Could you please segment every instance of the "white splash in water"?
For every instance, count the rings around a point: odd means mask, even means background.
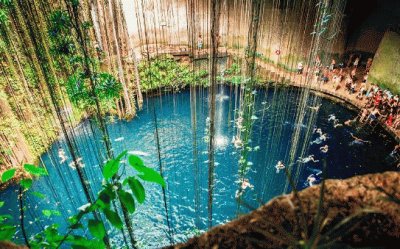
[[[114,140],[115,142],[119,142],[124,140],[124,137],[119,137]]]
[[[128,151],[128,154],[132,155],[141,156],[149,156],[150,154],[146,152],[134,150],[135,151]]]

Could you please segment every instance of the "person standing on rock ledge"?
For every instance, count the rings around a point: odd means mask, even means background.
[[[202,51],[203,45],[203,41],[202,36],[200,33],[197,40],[197,44],[198,54],[199,56],[201,49]]]
[[[299,62],[297,68],[297,74],[301,75],[302,73],[303,75],[303,69],[304,67],[302,62]]]

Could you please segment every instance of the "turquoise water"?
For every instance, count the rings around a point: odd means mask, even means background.
[[[355,117],[355,113],[338,104],[323,99],[316,120],[316,128],[321,128],[328,138],[325,142],[317,144],[319,135],[313,132],[313,127],[308,127],[306,122],[313,111],[306,107],[306,120],[301,124],[296,124],[295,119],[300,95],[298,89],[288,88],[265,90],[258,90],[256,94],[255,114],[251,145],[254,150],[250,155],[251,169],[247,177],[253,188],[247,188],[243,194],[244,205],[238,205],[235,196],[238,186],[238,162],[241,152],[230,142],[236,133],[234,115],[237,99],[232,88],[221,86],[217,97],[216,132],[216,177],[213,207],[213,225],[225,223],[233,219],[240,214],[246,213],[285,191],[286,179],[283,172],[276,173],[275,165],[280,160],[288,164],[293,132],[298,129],[301,135],[299,145],[306,145],[305,156],[313,154],[316,161],[293,166],[298,173],[297,188],[304,188],[308,186],[307,177],[313,173],[319,180],[322,167],[322,160],[327,160],[327,178],[343,179],[356,175],[397,169],[389,155],[396,143],[385,131],[378,127],[371,132],[371,127],[352,128],[345,126],[334,127],[333,122],[328,120],[331,113],[341,122]],[[193,135],[191,122],[190,95],[189,91],[173,94],[166,94],[161,97],[145,99],[143,110],[138,112],[138,116],[130,121],[120,121],[108,119],[108,127],[115,154],[127,149],[130,153],[140,155],[147,165],[158,170],[159,164],[155,138],[154,107],[156,111],[160,143],[161,163],[163,167],[167,184],[166,194],[168,213],[170,220],[172,242],[181,242],[207,229],[208,163],[206,120],[208,115],[207,91],[203,90],[197,92],[196,125],[198,160],[198,173],[193,158]],[[76,213],[78,208],[86,203],[76,171],[68,165],[71,160],[64,141],[60,139],[42,157],[42,161],[51,175],[34,182],[31,192],[39,192],[47,196],[43,198],[30,194],[26,197],[26,225],[29,236],[53,222],[66,224],[66,218]],[[145,204],[137,207],[137,211],[132,216],[136,237],[143,248],[154,248],[170,244],[171,240],[168,235],[168,229],[161,188],[152,184],[146,184],[147,197]],[[86,120],[75,129],[76,143],[80,150],[85,171],[92,186],[100,186],[102,177],[99,165],[104,161],[96,148],[102,147],[98,130],[95,123]],[[16,189],[10,188],[0,194],[1,200],[7,202],[1,209],[2,214],[11,213],[17,226],[19,217]],[[123,246],[121,235],[116,231],[110,231],[113,243],[117,249]],[[62,216],[44,217],[41,210],[58,210]],[[61,164],[57,153],[60,147],[64,149],[68,157],[67,161]],[[351,133],[360,138],[371,143],[355,143]],[[129,175],[135,173],[128,166],[120,172]],[[328,153],[322,153],[319,148],[327,144],[329,148]],[[17,240],[22,241],[20,231],[16,236]],[[200,204],[195,206],[196,192]],[[315,100],[316,96],[312,95],[310,100]],[[198,186],[194,185],[198,178]],[[94,187],[93,192],[99,190]],[[61,230],[66,228],[61,225]]]

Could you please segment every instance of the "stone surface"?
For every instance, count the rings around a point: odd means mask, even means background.
[[[326,234],[347,217],[367,209],[376,211],[372,213],[362,213],[346,224],[351,227],[342,231],[336,242],[345,243],[352,246],[382,246],[388,248],[400,248],[400,205],[386,199],[387,195],[376,189],[381,188],[386,192],[400,199],[400,172],[386,172],[386,173],[358,176],[345,180],[327,180],[324,198],[322,221],[324,225],[321,231],[322,235]],[[298,241],[303,231],[298,224],[306,224],[297,221],[301,218],[298,202],[293,193],[276,198],[249,214],[226,224],[214,228],[198,237],[190,239],[186,244],[180,244],[169,248],[283,248],[288,247],[291,240]],[[311,187],[299,192],[299,197],[306,221],[309,235],[311,234],[320,194],[320,185]]]

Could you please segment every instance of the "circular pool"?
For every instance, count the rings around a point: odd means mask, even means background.
[[[238,204],[235,197],[238,193],[238,163],[240,156],[240,150],[234,146],[231,139],[235,136],[237,123],[234,119],[238,101],[233,87],[220,86],[216,104],[216,129],[215,184],[213,196],[213,225],[223,224],[242,214],[247,213],[287,190],[286,177],[282,171],[277,173],[275,166],[279,160],[288,164],[293,143],[297,143],[298,147],[303,149],[303,158],[313,154],[313,160],[298,159],[303,162],[291,166],[297,173],[297,188],[301,189],[310,186],[309,175],[316,177],[315,185],[322,176],[323,161],[326,161],[326,174],[328,178],[342,179],[357,175],[394,170],[394,159],[389,155],[397,142],[379,126],[375,127],[368,125],[353,127],[343,125],[344,121],[354,118],[357,114],[337,103],[324,99],[319,100],[312,92],[309,101],[317,104],[297,110],[302,90],[290,87],[256,91],[255,111],[252,118],[253,124],[250,154],[248,160],[250,170],[246,177],[251,186],[245,189],[242,194],[243,203]],[[161,97],[145,98],[144,107],[132,121],[111,121],[108,117],[108,128],[115,154],[125,150],[140,156],[148,166],[158,170],[160,164],[155,137],[155,119],[157,123],[161,163],[167,184],[166,193],[166,203],[170,227],[168,227],[161,187],[151,184],[145,184],[147,197],[145,204],[138,206],[132,217],[136,239],[141,247],[152,248],[183,241],[207,229],[208,171],[207,129],[208,105],[207,91],[203,89],[196,92],[196,107],[191,99],[189,90],[173,94],[167,93]],[[42,157],[42,163],[48,168],[49,176],[35,181],[26,199],[26,228],[29,236],[55,221],[60,224],[60,229],[65,229],[66,218],[76,213],[78,208],[86,203],[76,170],[69,166],[71,157],[61,164],[58,155],[58,149],[67,150],[64,140],[60,138]],[[74,129],[77,144],[85,165],[84,169],[95,192],[101,184],[102,174],[99,166],[103,161],[95,148],[101,147],[100,134],[94,123],[87,120]],[[16,188],[11,187],[0,194],[1,199],[7,203],[0,209],[2,214],[11,213],[17,226],[19,213]],[[315,115],[315,127],[309,127],[308,123],[295,123],[301,111],[306,116]],[[117,248],[122,247],[122,240],[118,231],[110,231],[112,242]],[[42,214],[42,210],[56,210],[59,214],[48,217]],[[121,173],[129,175],[134,173],[130,167],[123,167]],[[294,131],[301,133],[300,140],[293,140]],[[318,128],[326,135],[326,141],[322,140]],[[17,238],[22,242],[21,235],[18,231]],[[326,152],[321,148],[328,144]],[[196,116],[195,129],[193,115]]]

